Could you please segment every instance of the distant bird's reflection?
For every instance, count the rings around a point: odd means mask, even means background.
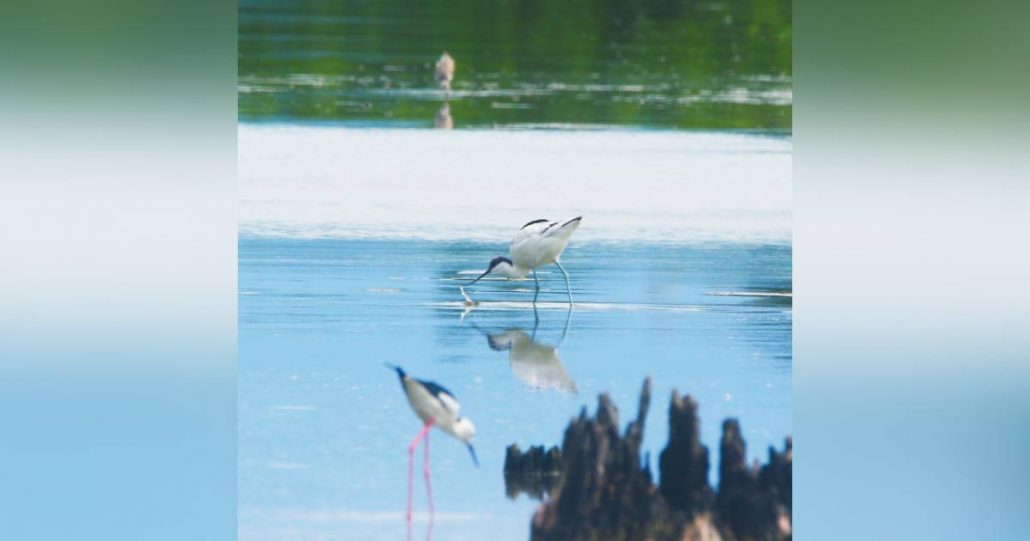
[[[473,326],[487,337],[489,347],[496,351],[508,351],[510,367],[517,378],[525,384],[534,389],[576,393],[577,389],[575,382],[571,379],[559,357],[557,349],[567,336],[572,311],[571,304],[567,314],[565,327],[561,338],[557,344],[552,346],[535,339],[539,324],[539,318],[535,317],[535,326],[530,334],[519,328],[512,328],[502,332],[490,333],[481,329],[473,323]]]
[[[434,124],[436,129],[453,129],[454,125],[452,116],[449,107],[449,103],[445,102],[439,110],[436,115]]]

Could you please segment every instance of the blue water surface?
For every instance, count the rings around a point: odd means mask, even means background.
[[[463,413],[477,424],[478,470],[461,444],[436,430],[431,435],[433,487],[436,508],[430,532],[424,484],[416,474],[414,534],[439,539],[527,540],[531,515],[539,502],[506,497],[502,473],[506,445],[560,444],[566,423],[586,406],[593,413],[599,392],[610,392],[620,408],[620,424],[635,416],[638,394],[645,376],[653,377],[653,398],[643,445],[657,473],[657,457],[667,440],[667,409],[673,388],[699,401],[703,441],[712,451],[712,483],[717,482],[719,423],[728,416],[740,418],[751,458],[763,458],[769,445],[779,446],[791,430],[791,247],[787,245],[689,245],[577,243],[574,237],[562,260],[571,277],[576,306],[569,312],[563,278],[556,267],[540,270],[542,293],[535,313],[532,306],[533,281],[483,281],[468,290],[477,306],[465,306],[458,286],[481,272],[492,256],[505,253],[507,244],[408,240],[292,239],[242,238],[239,245],[239,496],[240,539],[405,539],[407,445],[421,425],[406,403],[395,374],[382,365],[396,362],[416,377],[438,381],[460,398]]]

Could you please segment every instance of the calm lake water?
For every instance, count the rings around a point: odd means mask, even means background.
[[[790,137],[648,130],[558,131],[365,129],[246,123],[240,125],[239,366],[239,537],[246,540],[393,539],[405,538],[406,446],[420,427],[385,362],[400,364],[417,377],[434,380],[453,391],[478,427],[477,447],[482,467],[475,469],[463,446],[436,431],[432,435],[436,539],[527,540],[533,500],[507,499],[501,470],[506,445],[559,445],[566,423],[585,406],[594,409],[598,393],[611,392],[626,419],[633,415],[643,378],[653,376],[655,393],[644,443],[654,470],[667,437],[666,409],[672,388],[694,395],[700,403],[704,441],[717,457],[720,422],[729,415],[740,418],[754,459],[791,432],[791,298],[790,204]],[[577,305],[568,312],[560,272],[543,269],[544,291],[536,314],[531,307],[531,282],[483,281],[471,289],[480,306],[466,312],[458,286],[480,272],[493,256],[505,253],[516,227],[534,218],[581,215],[585,216],[562,260],[571,274]],[[417,510],[427,510],[422,482],[416,488]],[[414,536],[426,535],[425,514],[416,517]]]
[[[538,326],[530,305],[532,282],[481,281],[470,292],[480,305],[466,312],[458,287],[506,247],[506,243],[325,239],[242,239],[239,248],[239,496],[241,539],[399,539],[405,536],[406,446],[420,427],[385,362],[399,363],[413,375],[441,382],[462,401],[463,412],[477,423],[480,467],[476,470],[463,446],[435,430],[432,436],[436,539],[526,539],[534,503],[523,496],[513,502],[505,496],[502,467],[506,445],[559,444],[566,424],[585,405],[593,410],[598,392],[611,392],[620,408],[623,423],[635,414],[637,395],[645,375],[654,377],[654,398],[643,445],[657,471],[657,455],[667,440],[666,411],[672,388],[691,394],[700,401],[704,442],[718,455],[719,424],[727,415],[741,418],[751,457],[764,457],[765,449],[791,432],[791,299],[749,295],[791,291],[791,247],[784,245],[677,245],[576,242],[575,236],[563,260],[571,275],[577,304],[570,314],[558,269],[543,271]],[[424,486],[416,485],[416,509],[426,510]],[[423,537],[427,523],[419,516],[414,535]]]
[[[420,427],[385,361],[450,388],[477,427],[478,470],[462,445],[436,430],[431,435],[436,512],[431,533],[436,540],[526,540],[535,501],[506,497],[501,465],[507,445],[559,445],[566,425],[585,405],[593,412],[599,392],[611,392],[625,421],[633,416],[644,377],[655,378],[644,446],[654,470],[667,437],[666,411],[673,388],[697,398],[715,475],[720,423],[727,416],[739,417],[754,459],[791,433],[791,1],[487,2],[241,0],[239,7],[239,535],[247,541],[405,539],[407,445]],[[562,260],[571,274],[577,305],[568,311],[560,272],[544,268],[542,302],[531,308],[532,282],[483,281],[469,291],[480,305],[467,310],[457,287],[503,253],[516,228],[531,219],[585,216]],[[454,90],[447,96],[432,83],[432,65],[445,49],[458,61]],[[428,534],[424,486],[417,475],[414,538]]]
[[[413,127],[432,127],[446,98],[454,127],[637,126],[702,129],[791,130],[792,8],[790,0],[753,0],[748,2],[667,0],[614,3],[583,1],[553,2],[460,0],[452,3],[411,0],[360,2],[281,0],[241,0],[239,7],[239,116],[248,121],[288,119]],[[454,92],[448,97],[434,87],[431,67],[445,49],[458,61]]]

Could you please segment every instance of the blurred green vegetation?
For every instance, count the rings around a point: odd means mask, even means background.
[[[444,50],[457,60],[457,74],[449,107],[455,127],[499,126],[608,125],[686,129],[791,130],[791,0],[698,1],[694,0],[606,1],[469,1],[436,2],[398,0],[384,2],[266,1],[241,0],[239,7],[239,112],[241,120],[284,119],[424,126],[431,126],[446,96],[433,83],[432,65]]]

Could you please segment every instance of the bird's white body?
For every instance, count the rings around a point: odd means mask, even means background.
[[[576,384],[568,375],[559,357],[555,347],[535,341],[525,332],[519,329],[511,329],[501,333],[493,334],[488,336],[491,348],[498,350],[508,350],[510,367],[517,378],[530,387],[537,389],[551,389],[568,392],[576,392]]]
[[[435,78],[440,87],[446,91],[451,90],[451,84],[453,80],[455,71],[455,60],[445,51],[435,65]]]
[[[406,374],[400,367],[388,365],[396,371],[410,406],[423,423],[425,432],[434,426],[465,443],[472,455],[474,461],[477,461],[472,444],[476,431],[473,421],[460,416],[460,404],[452,394],[437,383],[413,378]]]
[[[551,221],[543,219],[531,221],[522,227],[515,235],[510,244],[510,262],[501,261],[489,271],[511,279],[523,279],[536,268],[557,262],[565,249],[573,232],[579,227],[581,216],[570,220],[558,221]]]
[[[436,427],[459,439],[463,439],[458,433],[457,429],[460,417],[460,404],[448,393],[441,393],[434,395],[424,384],[413,378],[408,377],[403,380],[407,397],[410,405],[418,417],[426,424],[431,418]]]
[[[409,460],[408,465],[408,494],[407,519],[410,525],[412,514],[412,498],[414,454],[419,443],[424,441],[425,458],[423,464],[423,471],[429,499],[430,513],[434,513],[431,486],[431,477],[429,459],[429,431],[435,426],[465,443],[474,462],[478,466],[478,460],[471,442],[475,434],[475,426],[470,420],[459,415],[460,405],[454,396],[440,385],[430,381],[420,380],[408,376],[401,367],[388,364],[397,374],[409,404],[423,423],[421,430],[408,447]]]
[[[578,227],[580,223],[579,217],[570,220],[559,222],[538,221],[529,223],[517,232],[510,244],[510,253],[516,272],[524,276],[534,269],[543,266],[554,263],[558,260],[566,247],[572,234]]]
[[[533,220],[525,224],[515,235],[510,244],[510,259],[505,257],[495,257],[484,273],[467,285],[472,285],[489,274],[497,274],[510,279],[522,279],[532,272],[536,282],[536,268],[550,264],[557,264],[565,279],[570,305],[572,304],[572,296],[568,275],[560,261],[560,257],[565,249],[573,232],[579,227],[582,217],[580,216],[567,220],[554,222],[544,219]],[[539,292],[539,282],[537,282],[534,304]]]

